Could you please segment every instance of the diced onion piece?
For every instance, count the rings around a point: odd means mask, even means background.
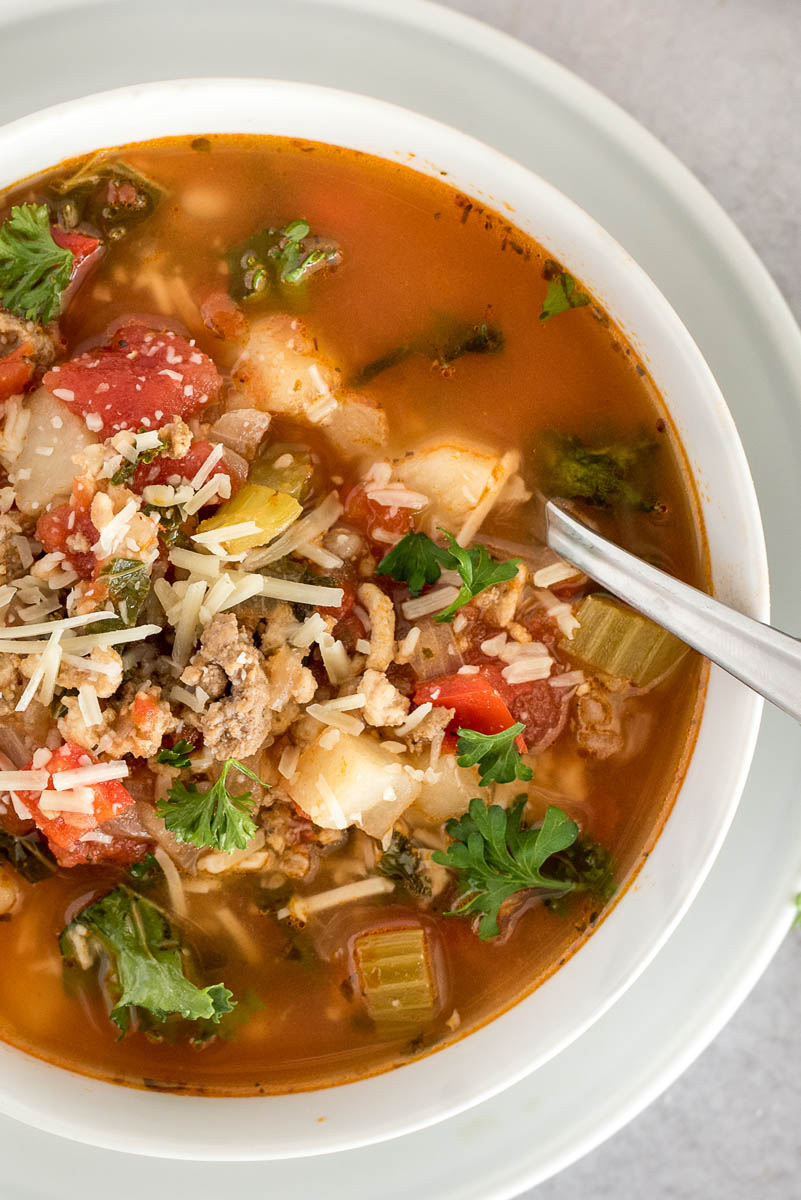
[[[360,986],[367,1011],[379,1030],[396,1032],[426,1027],[434,1017],[437,1001],[434,977],[431,967],[426,932],[421,926],[370,931],[355,939],[354,952]]]
[[[569,655],[590,667],[609,675],[628,680],[639,687],[647,686],[665,675],[688,649],[678,638],[662,629],[648,618],[610,597],[591,595],[584,599],[576,614],[580,626],[571,638],[562,640],[561,646]]]
[[[246,483],[232,498],[221,505],[215,514],[200,525],[199,530],[201,535],[217,531],[224,531],[225,527],[250,521],[256,525],[256,531],[242,536],[221,536],[219,540],[224,544],[228,552],[234,554],[261,546],[277,537],[301,516],[302,508],[298,501],[293,497],[258,484]]]

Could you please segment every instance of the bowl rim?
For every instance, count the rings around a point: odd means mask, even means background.
[[[211,1098],[136,1091],[72,1073],[3,1045],[0,1111],[50,1132],[114,1149],[165,1156],[216,1159],[258,1159],[324,1153],[394,1137],[456,1114],[514,1083],[580,1035],[646,967],[688,908],[720,847],[744,783],[756,739],[762,705],[757,696],[732,690],[732,682],[713,670],[696,748],[674,809],[648,863],[589,942],[550,979],[503,1014],[460,1041],[398,1070],[318,1091],[279,1096]],[[552,212],[556,227],[569,226],[624,285],[647,300],[650,325],[660,326],[673,354],[707,400],[711,415],[709,426],[738,485],[741,510],[734,514],[746,536],[736,578],[719,577],[712,559],[716,593],[731,591],[745,610],[764,620],[768,611],[766,554],[756,498],[742,447],[721,394],[695,343],[654,283],[601,227],[549,183],[494,149],[439,122],[379,100],[310,84],[258,79],[190,79],[129,86],[63,103],[19,119],[0,130],[3,188],[54,164],[44,149],[60,133],[73,140],[55,161],[100,148],[180,134],[282,132],[265,126],[284,118],[303,131],[289,135],[362,149],[432,175],[422,160],[421,147],[437,156],[426,165],[456,163],[447,181],[499,210],[504,203],[477,186],[463,186],[458,171],[467,163],[504,179],[506,187]],[[514,1038],[508,1027],[524,1027],[518,1016],[550,988],[551,1009],[565,1007],[565,981],[579,974],[591,948],[613,939],[603,931],[623,925],[617,915],[632,908],[632,892],[645,892],[656,887],[669,913],[647,950],[614,972],[603,971],[603,997],[586,1007],[582,1017],[544,1049],[524,1051],[518,1064],[495,1061]],[[679,896],[664,890],[663,876],[681,840],[665,838],[694,771],[701,739],[720,706],[730,713],[724,725],[737,750],[727,763],[728,803],[711,837],[707,836],[701,866]],[[616,309],[616,290],[587,284],[636,344],[641,340]],[[304,120],[325,125],[340,121],[360,130],[344,140],[306,131]],[[255,96],[273,101],[269,120],[253,114]],[[529,231],[559,258],[551,229]],[[384,146],[389,131],[398,139],[393,153],[372,148],[371,137]],[[90,131],[112,127],[117,131],[136,128],[134,134],[107,138]],[[86,1116],[102,1110],[111,1126],[99,1130]],[[560,256],[586,281],[594,272],[578,268],[575,256]],[[228,104],[249,117],[222,118]],[[720,518],[711,504],[703,509],[706,522]],[[393,1101],[400,1092],[410,1093],[401,1104]],[[276,1129],[277,1104],[285,1111]],[[520,225],[517,211],[508,219]],[[457,1101],[452,1085],[462,1087]]]

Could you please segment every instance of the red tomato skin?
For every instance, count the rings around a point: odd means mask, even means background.
[[[33,348],[30,343],[24,343],[9,354],[0,359],[0,401],[4,401],[11,396],[22,392],[33,377],[34,371],[33,364],[25,357],[31,353]]]
[[[158,428],[176,416],[187,416],[217,398],[222,381],[212,360],[180,335],[170,330],[153,330],[140,323],[132,322],[119,328],[106,346],[85,353],[48,371],[43,380],[45,386],[80,416],[94,415],[102,421],[101,434],[106,437],[122,429]]]
[[[91,519],[88,508],[75,507],[68,502],[55,507],[38,518],[36,529],[36,538],[48,553],[61,552],[80,578],[86,580],[94,577],[97,564],[97,560],[91,550],[85,551],[70,550],[67,546],[67,539],[73,534],[83,534],[91,547],[97,542],[98,532]]]
[[[454,733],[461,727],[490,735],[504,731],[514,724],[515,720],[499,690],[483,674],[455,675],[441,677],[419,684],[415,690],[414,701],[416,705],[429,701],[436,706],[455,709],[455,715],[447,730]],[[522,736],[516,739],[519,750],[524,753],[526,747]]]
[[[69,821],[65,816],[47,817],[39,810],[40,792],[18,792],[22,802],[30,812],[36,825],[45,836],[54,852],[58,849],[70,850],[78,843],[83,835],[124,811],[134,803],[133,798],[119,781],[114,780],[91,785],[93,796],[93,814],[69,814]],[[85,749],[73,743],[65,743],[52,753],[50,759],[42,769],[51,773],[76,769],[83,765],[95,764],[99,761]],[[34,769],[31,762],[25,770]]]
[[[74,274],[79,266],[96,252],[100,246],[100,239],[87,235],[63,230],[53,225],[51,229],[51,235],[58,246],[68,250],[73,254],[73,264],[72,273]]]
[[[137,467],[130,485],[132,490],[140,494],[148,486],[166,484],[171,478],[178,476],[191,481],[214,448],[214,444],[207,441],[198,441],[193,443],[183,460],[159,456],[150,463],[142,463]],[[235,469],[223,456],[208,475],[208,480],[217,475],[227,475],[231,481],[231,495],[235,494],[245,481],[246,475],[244,471]],[[218,497],[209,503],[219,504],[222,500]]]
[[[392,509],[368,498],[363,485],[359,484],[347,490],[343,497],[344,517],[353,525],[367,536],[383,557],[393,547],[390,543],[375,537],[376,530],[383,530],[399,539],[412,530],[414,512],[405,508]]]

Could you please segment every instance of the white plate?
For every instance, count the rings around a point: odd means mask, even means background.
[[[129,0],[67,6],[59,0],[28,0],[25,19],[12,19],[11,5],[0,0],[0,15],[7,13],[0,54],[4,84],[0,120],[91,90],[146,78],[221,73],[274,75],[334,84],[395,100],[467,130],[536,169],[590,212],[624,244],[656,280],[694,334],[723,387],[749,454],[762,505],[771,560],[775,620],[792,629],[801,565],[778,557],[801,501],[794,465],[801,447],[801,337],[760,263],[701,186],[633,121],[559,67],[500,34],[443,10],[405,0],[400,16],[395,2],[358,4],[323,0],[227,1],[223,21],[216,3],[138,0],[136,27],[158,31],[135,56],[123,62],[121,48],[131,27]],[[138,1200],[147,1187],[160,1196],[179,1188],[201,1200],[229,1192],[306,1197],[321,1189],[327,1200],[356,1195],[392,1200],[410,1194],[449,1200],[504,1198],[562,1168],[623,1124],[669,1083],[714,1035],[758,977],[787,927],[796,880],[801,811],[795,801],[801,744],[790,722],[771,712],[763,727],[751,781],[720,858],[687,919],[647,972],[615,1008],[581,1039],[526,1081],[468,1114],[396,1142],[316,1160],[248,1166],[162,1163],[121,1157],[62,1142],[4,1120],[0,1125],[4,1188],[13,1200],[46,1197],[106,1198],[112,1181],[117,1200]]]

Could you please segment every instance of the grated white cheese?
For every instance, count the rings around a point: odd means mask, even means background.
[[[209,477],[214,468],[223,456],[225,447],[222,443],[216,443],[189,483],[196,490],[200,489],[205,482]]]
[[[507,640],[507,634],[502,632],[490,638],[486,639],[480,643],[480,649],[486,656],[491,657],[498,656],[505,645]]]
[[[367,640],[363,638],[356,639],[355,648],[358,653],[368,655],[371,651],[371,643]]]
[[[432,702],[428,701],[415,708],[409,715],[403,724],[393,728],[394,733],[400,736],[404,736],[413,731],[432,710],[433,706]]]
[[[366,706],[367,700],[365,695],[361,693],[355,693],[350,695],[334,698],[320,703],[317,707],[329,711],[349,711],[361,708]]]
[[[404,508],[418,511],[428,506],[429,500],[427,496],[413,491],[398,483],[394,483],[384,487],[367,489],[366,494],[368,498],[383,507],[394,509]]]
[[[207,545],[211,547],[222,546],[222,542],[228,542],[239,538],[262,533],[260,526],[254,521],[244,521],[201,533],[192,535],[192,540],[201,545]]]
[[[38,801],[40,810],[47,818],[53,818],[63,813],[73,813],[85,815],[94,815],[94,793],[90,787],[79,787],[68,790],[60,791],[49,789],[43,790]]]
[[[300,753],[299,746],[288,745],[283,750],[278,763],[278,771],[284,778],[289,779],[295,774]]]
[[[319,744],[324,750],[332,749],[340,739],[341,735],[340,730],[334,727],[330,727],[319,739]]]
[[[169,560],[173,565],[197,575],[211,579],[220,576],[220,564],[219,559],[212,555],[179,548],[175,548],[169,551]]]
[[[124,778],[130,774],[127,764],[121,760],[98,763],[63,771],[54,772],[52,776],[52,786],[57,792],[79,788],[90,788],[95,785]]]
[[[309,704],[306,709],[306,714],[323,724],[330,726],[340,731],[357,737],[364,730],[364,723],[359,719],[339,710],[328,709],[322,704]]]
[[[252,575],[248,577],[259,579],[261,584],[261,594],[267,597],[294,602],[311,604],[323,607],[338,608],[342,603],[344,593],[342,588],[319,585],[305,584],[273,577]]]
[[[479,667],[475,665],[463,665],[457,670],[456,674],[461,675],[474,675],[479,673]]]
[[[40,791],[46,787],[50,777],[47,770],[6,770],[0,771],[0,790],[33,791]]]
[[[342,641],[334,639],[332,635],[326,632],[317,638],[317,643],[319,647],[324,667],[331,683],[338,684],[348,679],[350,675],[350,661]]]
[[[285,533],[265,547],[254,548],[246,557],[245,566],[249,569],[254,569],[278,560],[295,550],[299,546],[308,542],[312,542],[321,534],[328,530],[340,516],[343,510],[337,492],[331,492],[315,510],[295,522]]]
[[[236,606],[257,595],[264,594],[262,577],[254,574],[246,574],[236,582],[234,589],[226,600],[220,607],[220,612]]]
[[[511,684],[517,684],[549,678],[553,661],[549,656],[539,657],[530,656],[513,662],[503,668],[502,673],[505,680]]]
[[[183,703],[193,711],[197,713],[202,712],[209,698],[208,694],[202,688],[198,687],[194,692],[181,686],[176,685],[171,690],[170,695],[170,699],[179,703]]]
[[[32,820],[32,813],[12,789],[9,793],[13,809],[20,820]]]
[[[157,846],[153,852],[156,859],[163,871],[168,889],[171,906],[178,916],[185,917],[189,912],[181,878],[176,866],[163,847]]]
[[[32,565],[34,558],[29,539],[23,535],[14,535],[11,539],[12,543],[17,551],[21,566],[26,570]]]
[[[172,653],[172,661],[180,666],[185,666],[188,662],[196,637],[200,611],[207,588],[207,581],[200,580],[188,585],[175,629],[176,630]]]
[[[0,588],[0,609],[6,607],[11,601],[15,595],[17,590],[16,588],[10,585],[2,585]]]
[[[183,505],[185,515],[192,515],[196,513],[213,499],[219,497],[224,500],[230,498],[231,492],[231,479],[226,473],[217,473],[210,479],[189,499]]]
[[[549,657],[547,647],[541,642],[532,641],[525,643],[508,643],[501,648],[497,655],[503,662],[510,663],[525,659]]]
[[[120,668],[116,662],[104,663],[85,659],[73,654],[62,653],[62,663],[69,665],[77,669],[105,676],[111,678],[119,674]]]
[[[562,560],[556,561],[534,572],[532,580],[535,587],[542,588],[549,588],[557,584],[564,582],[581,574],[579,570]]]
[[[574,670],[550,677],[549,681],[552,687],[561,688],[568,688],[581,685],[584,681],[584,672],[580,670]]]
[[[62,635],[62,629],[54,632],[45,644],[39,660],[20,698],[15,707],[15,711],[22,712],[26,711],[41,684],[44,692],[48,687],[51,695],[47,701],[48,705],[52,699],[54,682],[58,671],[62,649],[59,643]]]
[[[459,588],[449,585],[434,590],[422,596],[406,601],[401,604],[402,613],[408,620],[412,620],[441,611],[453,602],[459,594]]]
[[[116,619],[116,614],[112,612],[96,612],[74,616],[51,622],[45,622],[39,625],[0,627],[0,637],[4,640],[16,637],[31,637],[75,628],[101,620],[108,619]]]
[[[78,706],[85,723],[89,728],[101,725],[103,721],[102,714],[99,704],[97,693],[94,687],[89,684],[83,684],[78,689]]]
[[[338,555],[320,546],[307,542],[298,546],[296,552],[308,560],[325,569],[335,569],[344,566],[344,560]]]
[[[392,880],[377,876],[370,876],[364,879],[328,891],[305,897],[296,896],[291,899],[287,907],[278,911],[279,920],[289,917],[300,923],[305,923],[312,914],[336,906],[380,894],[387,894],[393,891],[395,886]]]
[[[224,574],[214,582],[205,598],[200,611],[200,618],[201,624],[207,624],[211,617],[221,610],[232,595],[236,590],[236,585],[228,574]]]
[[[126,534],[131,520],[138,510],[137,500],[131,499],[106,523],[100,531],[98,541],[93,549],[100,550],[100,556],[104,557],[112,554],[118,543],[122,542]],[[94,503],[93,505],[93,520],[94,516]]]
[[[307,648],[322,635],[328,631],[325,621],[320,614],[315,612],[306,619],[290,637],[290,641],[293,646],[300,648]]]

